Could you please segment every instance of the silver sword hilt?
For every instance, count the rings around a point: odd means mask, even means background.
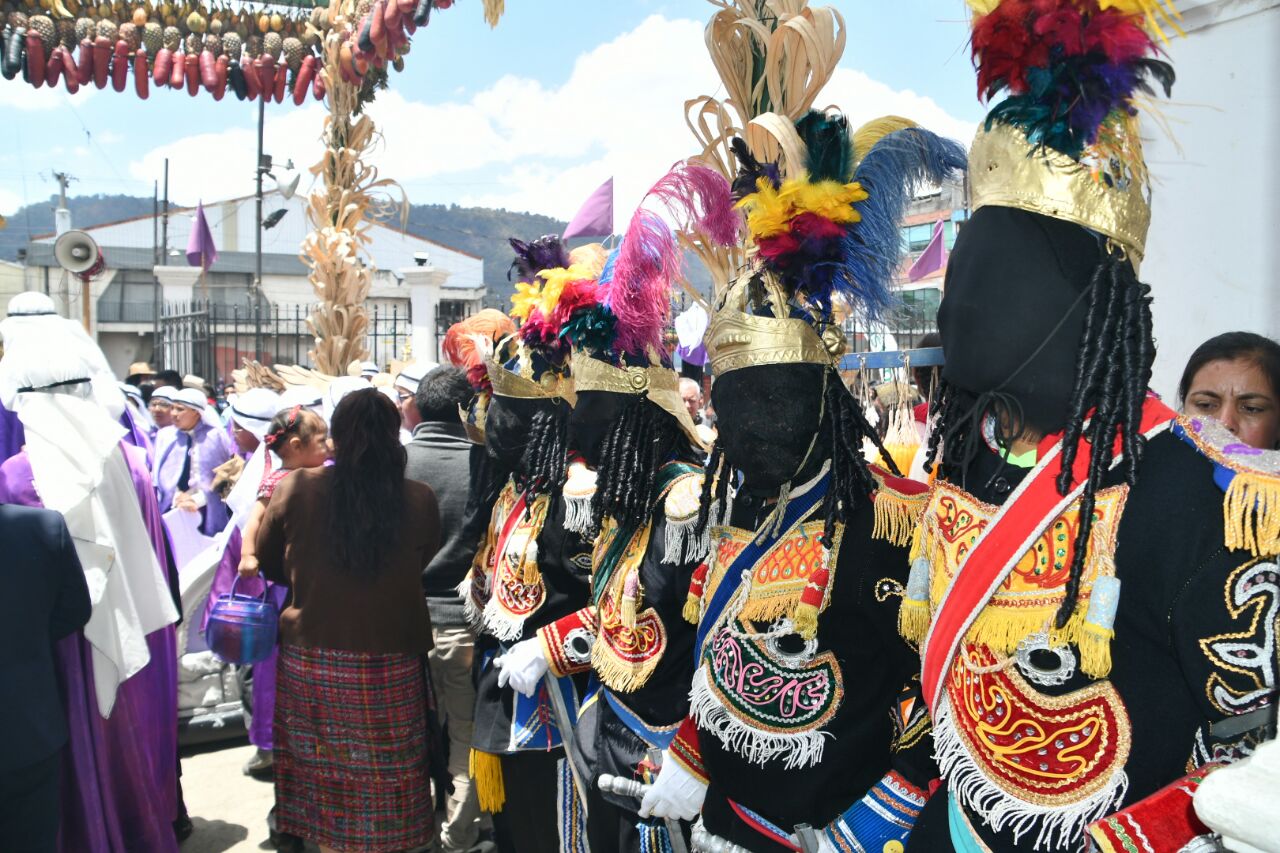
[[[643,783],[610,774],[601,774],[598,779],[597,784],[602,791],[620,796],[642,799],[651,787]]]

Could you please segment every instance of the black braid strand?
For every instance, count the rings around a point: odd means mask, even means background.
[[[591,502],[592,532],[598,532],[604,517],[611,517],[622,527],[636,527],[647,521],[650,513],[659,468],[678,453],[683,456],[689,455],[688,444],[675,419],[641,395],[628,400],[619,416],[614,422],[602,445],[596,491]]]
[[[1087,440],[1090,457],[1080,507],[1080,519],[1070,574],[1055,622],[1059,630],[1065,626],[1075,611],[1093,525],[1097,494],[1110,468],[1111,449],[1118,440],[1124,456],[1121,465],[1126,483],[1134,484],[1145,444],[1140,428],[1142,409],[1150,379],[1153,344],[1149,287],[1138,280],[1126,257],[1108,246],[1095,277],[1089,309],[1064,440],[1063,461],[1058,480],[1059,493],[1066,494],[1071,488],[1071,469],[1080,435]]]
[[[523,462],[524,473],[518,485],[528,494],[530,506],[533,498],[543,495],[549,495],[553,501],[558,498],[567,478],[567,419],[558,406],[550,410],[537,412],[532,419],[529,442],[526,447]]]

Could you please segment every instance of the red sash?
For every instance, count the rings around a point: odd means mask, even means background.
[[[944,675],[957,651],[962,637],[1022,556],[1042,533],[1082,492],[1088,469],[1088,443],[1081,437],[1072,470],[1072,486],[1066,496],[1059,494],[1056,481],[1060,468],[1061,432],[1044,438],[1038,448],[1038,464],[1006,500],[998,513],[987,526],[939,603],[923,648],[922,687],[931,711],[936,711],[941,697]],[[1167,429],[1176,414],[1151,394],[1144,403],[1140,431],[1149,437]],[[1123,456],[1118,436],[1112,451],[1111,466],[1117,464]]]
[[[495,577],[498,563],[505,551],[505,547],[520,518],[524,515],[527,504],[526,493],[522,493],[518,498],[504,521],[502,529],[496,540],[493,554]]]

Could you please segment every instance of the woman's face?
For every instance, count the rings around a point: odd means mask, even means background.
[[[1280,402],[1277,391],[1257,364],[1247,359],[1223,360],[1210,361],[1199,369],[1192,380],[1183,405],[1183,412],[1188,415],[1213,417],[1221,422],[1243,442],[1253,447],[1267,450],[1280,448]]]

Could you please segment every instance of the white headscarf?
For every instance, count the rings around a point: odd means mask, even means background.
[[[94,396],[113,418],[118,420],[125,412],[125,398],[105,356],[81,324],[58,316],[51,298],[39,292],[24,292],[12,297],[8,307],[9,316],[0,323],[0,336],[3,340],[9,369],[0,366],[0,403],[12,410],[18,389],[28,383],[13,384],[12,377],[16,370],[24,370],[28,367],[10,361],[9,354],[16,351],[19,360],[30,359],[39,360],[54,348],[74,353],[82,364],[84,377],[90,379]]]
[[[331,424],[334,412],[342,398],[353,392],[368,389],[371,385],[366,381],[358,377],[339,377],[330,383],[324,394],[323,405],[323,416],[326,423]]]
[[[112,711],[118,686],[151,661],[145,636],[177,621],[178,615],[143,518],[129,468],[119,444],[126,430],[98,401],[85,377],[92,370],[78,347],[68,345],[66,331],[50,326],[43,340],[20,335],[6,340],[2,379],[14,390],[13,406],[26,432],[26,447],[36,491],[46,508],[62,513],[70,531],[89,589],[93,612],[83,632],[93,648],[93,670],[99,713],[106,718]]]

